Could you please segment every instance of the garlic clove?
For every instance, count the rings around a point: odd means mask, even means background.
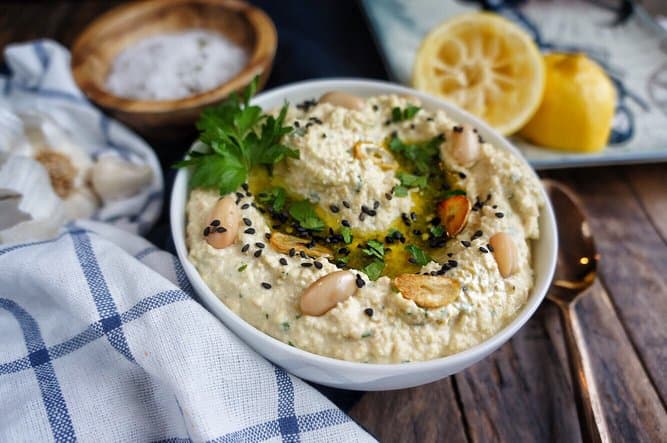
[[[51,237],[56,234],[64,221],[64,214],[62,202],[53,190],[47,171],[40,163],[27,157],[19,156],[10,156],[0,167],[0,233],[0,243],[42,240]]]
[[[98,198],[88,187],[83,187],[79,188],[75,188],[63,201],[63,206],[65,214],[68,220],[87,218],[91,217],[99,207],[100,203]]]
[[[89,171],[89,178],[94,190],[103,201],[117,200],[129,197],[138,193],[141,189],[150,184],[153,178],[153,170],[148,166],[131,163],[115,156],[105,156],[99,158]]]

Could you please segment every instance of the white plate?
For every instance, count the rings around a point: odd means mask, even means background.
[[[171,228],[177,252],[192,285],[210,311],[254,349],[271,361],[298,376],[314,382],[333,387],[358,390],[382,390],[412,387],[437,380],[462,370],[488,355],[509,339],[529,319],[543,299],[550,284],[556,264],[557,244],[557,234],[554,215],[545,192],[543,197],[547,203],[540,213],[541,238],[533,246],[536,281],[525,307],[513,321],[497,334],[480,344],[460,353],[429,361],[398,364],[370,364],[350,362],[317,355],[288,345],[256,329],[239,317],[217,298],[204,282],[193,265],[189,260],[185,240],[185,207],[188,193],[187,184],[190,173],[182,168],[177,175],[171,198]],[[447,103],[411,89],[384,82],[352,79],[332,79],[297,83],[260,94],[252,101],[266,109],[280,107],[286,100],[295,104],[307,99],[318,98],[327,91],[340,90],[361,96],[369,96],[385,94],[409,94],[418,97],[426,109],[444,109],[454,120],[474,125],[485,139],[499,148],[508,150],[520,157],[519,152],[507,141],[479,120]]]

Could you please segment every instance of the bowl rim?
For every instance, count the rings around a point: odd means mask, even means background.
[[[544,228],[539,239],[553,245],[547,256],[547,271],[538,282],[536,271],[535,283],[524,306],[514,319],[500,330],[480,343],[456,353],[430,360],[401,363],[364,363],[344,360],[313,353],[285,343],[254,327],[234,312],[212,292],[189,259],[185,242],[185,231],[178,232],[178,216],[182,221],[185,230],[185,207],[187,201],[189,170],[179,169],[172,190],[170,202],[170,222],[173,241],[188,278],[194,279],[193,286],[202,288],[207,299],[205,304],[213,304],[228,317],[223,320],[217,313],[213,313],[227,328],[230,321],[258,340],[268,342],[289,357],[307,359],[313,363],[333,369],[352,370],[359,374],[375,374],[380,370],[384,376],[400,375],[406,372],[418,372],[431,370],[446,366],[466,366],[484,357],[506,342],[530,319],[545,297],[554,275],[557,259],[558,238],[554,212],[544,186],[539,187],[545,203],[540,214]],[[434,104],[438,109],[442,109],[455,120],[467,122],[475,126],[484,138],[491,141],[495,147],[508,150],[528,165],[518,149],[484,122],[453,104],[441,99],[417,90],[385,81],[353,78],[326,78],[295,82],[263,92],[252,99],[252,103],[267,101],[277,96],[284,96],[309,87],[320,87],[324,90],[345,90],[351,88],[368,88],[385,90],[379,93],[411,95]],[[177,204],[179,193],[183,193],[183,206],[179,208]],[[539,180],[535,170],[530,166],[531,173]],[[254,345],[242,338],[251,348],[256,349]],[[238,336],[233,327],[229,328]]]
[[[161,0],[157,2],[132,2],[115,7],[96,18],[76,38],[71,49],[71,68],[74,81],[89,99],[103,107],[129,113],[146,114],[166,114],[176,111],[182,111],[212,104],[239,90],[248,84],[257,76],[262,77],[261,84],[269,77],[262,75],[269,72],[277,49],[277,31],[271,18],[261,9],[242,0]],[[166,100],[142,100],[118,96],[101,87],[95,82],[88,81],[85,67],[90,61],[79,54],[97,34],[108,27],[110,22],[121,20],[126,14],[145,13],[153,9],[186,4],[203,4],[217,6],[238,12],[244,16],[252,27],[256,40],[245,66],[234,77],[212,89],[178,99]]]

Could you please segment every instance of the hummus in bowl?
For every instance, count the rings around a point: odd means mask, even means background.
[[[178,253],[192,282],[207,305],[244,339],[270,359],[305,378],[333,386],[361,389],[380,389],[404,387],[443,377],[472,363],[500,345],[527,320],[542,299],[550,281],[555,263],[555,231],[552,212],[536,175],[511,146],[482,123],[444,103],[408,89],[380,82],[351,81],[309,82],[268,92],[255,100],[266,112],[288,100],[284,123],[293,128],[280,142],[299,152],[268,167],[254,168],[240,187],[223,198],[216,189],[187,188],[187,171],[179,173],[172,202],[172,225]],[[361,372],[355,377],[339,373],[343,367]],[[345,92],[326,95],[331,89]]]

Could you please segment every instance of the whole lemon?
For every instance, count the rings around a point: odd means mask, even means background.
[[[617,99],[614,86],[604,70],[596,63],[583,54],[550,53],[544,56],[546,71],[546,83],[542,101],[537,111],[520,132],[522,136],[537,145],[559,149],[582,152],[598,152],[606,146],[611,131]]]

